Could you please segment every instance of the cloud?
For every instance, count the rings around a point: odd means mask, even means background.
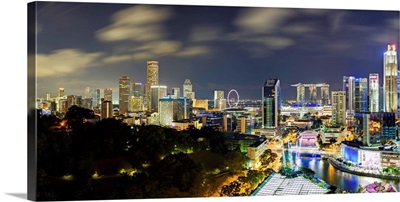
[[[37,77],[60,76],[64,76],[67,74],[73,74],[81,71],[86,68],[92,67],[97,65],[99,58],[104,54],[100,52],[87,53],[77,49],[61,49],[53,51],[49,54],[37,54],[36,58],[37,64]]]
[[[170,18],[172,14],[168,8],[162,7],[156,7],[145,5],[139,5],[118,12],[113,15],[112,20],[112,24],[106,27],[99,30],[95,33],[97,38],[102,41],[108,42],[129,40],[130,41],[144,41],[159,40],[165,37],[165,32],[164,27],[162,23]]]
[[[343,11],[341,12],[335,13],[335,14],[333,13],[329,16],[331,21],[331,33],[334,33],[339,30],[340,27],[343,20],[347,15],[347,13]]]
[[[188,47],[176,53],[175,56],[184,57],[197,56],[206,54],[210,52],[210,49],[205,46],[195,46],[191,47]]]
[[[202,25],[204,26],[197,26],[193,28],[192,28],[189,38],[191,41],[200,42],[215,40],[219,38],[222,33],[222,32],[221,28],[218,27],[214,25],[215,26],[207,25],[208,26]]]
[[[260,34],[273,33],[277,31],[283,23],[287,21],[291,17],[295,15],[295,10],[293,9],[266,8],[249,8],[244,10],[235,21],[234,24],[243,32],[247,33]]]
[[[316,31],[314,24],[310,23],[303,23],[301,24],[293,24],[282,27],[281,31],[287,34],[291,34],[300,35],[305,34]]]

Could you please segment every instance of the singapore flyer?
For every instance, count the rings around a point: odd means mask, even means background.
[[[229,91],[227,97],[227,101],[230,108],[236,108],[239,102],[239,96],[238,92],[234,89],[233,89]]]

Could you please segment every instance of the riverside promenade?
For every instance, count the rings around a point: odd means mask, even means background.
[[[329,157],[328,160],[329,163],[335,168],[342,171],[357,175],[362,176],[372,177],[384,179],[396,180],[400,180],[400,175],[384,173],[380,171],[376,170],[366,170],[362,168],[352,166],[348,166],[337,160],[331,157]]]

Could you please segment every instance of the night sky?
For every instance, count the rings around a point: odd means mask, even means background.
[[[118,80],[121,75],[129,76],[132,82],[146,83],[146,60],[159,60],[159,84],[167,85],[169,93],[172,87],[180,87],[182,93],[182,85],[185,79],[190,79],[197,99],[213,99],[213,90],[224,90],[226,95],[230,89],[236,89],[242,99],[261,99],[261,88],[267,78],[277,77],[281,79],[282,99],[295,99],[297,89],[289,85],[299,83],[329,83],[331,90],[341,89],[343,75],[363,77],[368,77],[368,73],[379,73],[382,84],[383,56],[388,44],[399,44],[399,11],[374,11],[323,9],[262,8],[193,6],[160,6],[123,4],[39,2],[37,13],[37,88],[39,97],[45,97],[47,91],[56,96],[58,87],[64,87],[66,94],[84,95],[85,87],[100,88],[102,97],[104,88],[113,88],[113,100],[118,101]]]

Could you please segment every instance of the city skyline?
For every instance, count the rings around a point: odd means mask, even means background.
[[[397,11],[348,10],[332,9],[309,9],[191,6],[160,6],[125,4],[114,4],[106,8],[105,4],[73,3],[56,3],[46,2],[38,6],[37,36],[39,45],[37,55],[38,97],[45,97],[46,93],[56,94],[58,88],[63,87],[67,94],[83,94],[85,88],[112,88],[114,101],[118,100],[118,78],[125,75],[131,78],[131,82],[139,82],[146,83],[146,61],[159,61],[159,83],[168,86],[168,93],[174,87],[180,87],[186,79],[190,79],[197,98],[212,100],[214,90],[228,91],[235,88],[243,99],[261,99],[260,89],[265,79],[275,77],[281,80],[282,100],[296,99],[296,88],[289,86],[296,83],[328,83],[331,90],[341,89],[341,80],[344,75],[353,75],[357,77],[366,77],[371,73],[383,74],[383,54],[388,44],[398,44],[398,28],[399,20]]]

